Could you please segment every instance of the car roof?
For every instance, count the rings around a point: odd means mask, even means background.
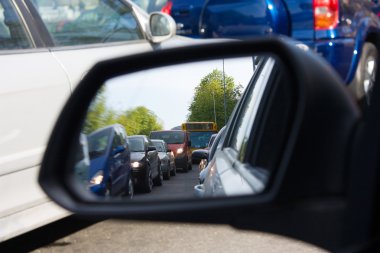
[[[94,131],[89,134],[88,135],[88,136],[101,132],[105,131],[109,129],[113,129],[120,128],[124,129],[124,127],[122,125],[118,124],[115,124],[111,125],[98,129]]]
[[[166,132],[181,132],[186,133],[186,131],[182,130],[160,130],[156,131],[151,131],[151,133]]]
[[[129,138],[143,138],[147,139],[149,138],[145,135],[133,135],[131,136],[126,137]]]
[[[156,142],[165,143],[165,141],[160,139],[151,139],[152,142]]]

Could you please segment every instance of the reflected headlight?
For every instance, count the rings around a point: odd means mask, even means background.
[[[132,163],[131,164],[132,168],[137,168],[143,165],[139,162],[134,162]]]
[[[177,150],[177,154],[179,154],[183,153],[183,148],[180,148]]]
[[[94,175],[90,181],[90,186],[94,185],[98,185],[101,184],[102,180],[103,182],[103,171],[101,170],[99,171]]]

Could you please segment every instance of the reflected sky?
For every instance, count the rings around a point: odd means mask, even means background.
[[[183,64],[130,74],[111,79],[106,82],[106,90],[105,94],[107,101],[107,106],[117,111],[124,111],[139,106],[144,106],[153,111],[161,120],[165,129],[169,129],[173,127],[178,126],[185,121],[188,114],[188,108],[193,98],[195,87],[199,85],[200,80],[215,69],[223,70],[223,60],[214,60],[187,64]],[[225,59],[224,64],[225,74],[234,78],[236,85],[240,84],[245,88],[252,76],[253,72],[252,56],[243,58]]]

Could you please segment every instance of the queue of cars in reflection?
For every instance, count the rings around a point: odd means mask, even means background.
[[[138,135],[128,136],[123,126],[119,124],[115,124],[96,130],[86,136],[82,133],[80,137],[81,151],[74,168],[77,178],[93,193],[99,196],[108,197],[113,197],[118,196],[132,198],[135,191],[147,193],[151,192],[154,186],[161,186],[164,180],[168,180],[177,174],[177,168],[187,173],[192,165],[189,136],[188,132],[179,130],[152,131],[150,137],[143,135]],[[89,157],[89,162],[86,162],[86,157]],[[85,142],[82,138],[86,138]]]

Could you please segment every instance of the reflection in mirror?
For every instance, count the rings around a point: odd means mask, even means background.
[[[243,195],[261,193],[264,189],[269,176],[269,169],[255,167],[250,155],[255,153],[255,147],[251,148],[249,143],[254,142],[255,131],[261,126],[262,113],[275,84],[279,82],[279,75],[282,64],[272,56],[260,55],[260,56],[213,60],[162,67],[120,76],[107,80],[90,105],[82,130],[79,149],[74,170],[78,182],[84,190],[99,198],[110,199],[156,200]],[[265,145],[267,153],[272,151]]]
[[[151,31],[153,36],[165,36],[170,34],[170,27],[168,19],[164,16],[158,13],[153,13],[152,15],[151,13],[150,23]]]

